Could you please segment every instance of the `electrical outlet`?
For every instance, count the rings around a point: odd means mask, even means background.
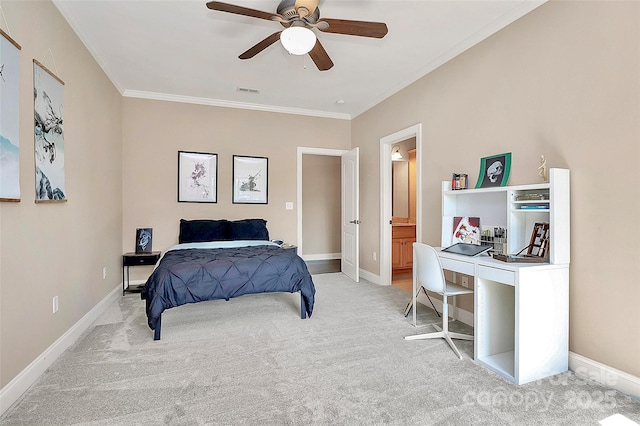
[[[54,315],[56,313],[57,313],[59,308],[58,303],[58,296],[54,296],[52,302],[52,307]]]
[[[377,255],[375,251],[372,253],[372,257],[375,262],[377,259]]]
[[[468,288],[469,286],[469,277],[466,275],[461,275],[461,285]]]
[[[106,279],[107,275],[107,267],[103,267],[103,280]]]

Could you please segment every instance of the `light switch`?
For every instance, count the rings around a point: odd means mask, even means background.
[[[293,210],[293,202],[286,202],[285,207],[286,210]]]

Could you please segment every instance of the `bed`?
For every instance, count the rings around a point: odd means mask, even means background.
[[[270,241],[265,219],[245,219],[237,221],[217,220],[182,220],[180,224],[179,243],[165,251],[142,289],[141,296],[146,302],[146,312],[149,327],[154,331],[154,340],[160,340],[162,313],[167,309],[190,303],[220,299],[228,300],[241,295],[270,292],[300,292],[300,312],[302,320],[311,316],[314,304],[315,288],[305,263],[293,249],[285,249]]]

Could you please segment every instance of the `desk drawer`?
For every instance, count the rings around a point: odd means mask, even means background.
[[[515,272],[498,268],[480,265],[478,268],[478,278],[491,280],[497,282],[511,285],[515,285]]]
[[[467,275],[473,276],[475,272],[474,269],[474,263],[456,260],[440,257],[440,259],[443,269],[449,270],[455,272],[461,273]]]

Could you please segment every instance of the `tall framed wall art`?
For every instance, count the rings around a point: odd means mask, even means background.
[[[218,160],[218,155],[213,153],[192,152],[178,151],[178,202],[186,202],[217,203],[217,180],[218,172],[217,168]]]
[[[64,82],[34,58],[33,62],[34,70],[34,135],[36,203],[49,202],[63,202],[67,201],[65,185],[65,155],[64,132]]]
[[[10,36],[0,29],[0,201],[20,202],[19,168],[19,55],[21,48]]]

